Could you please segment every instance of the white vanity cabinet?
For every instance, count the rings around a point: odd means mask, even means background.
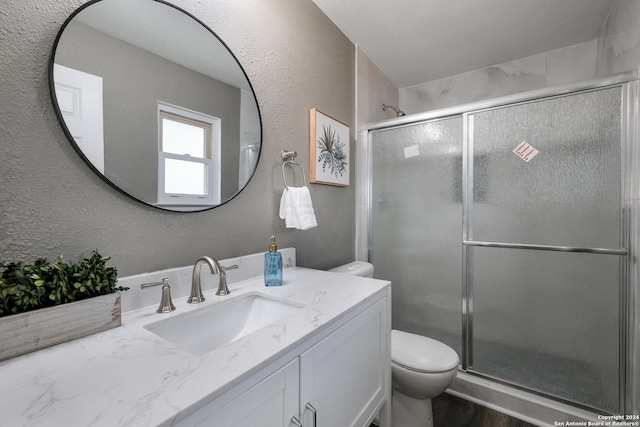
[[[367,427],[375,414],[381,409],[381,426],[388,426],[387,414],[390,408],[390,339],[389,298],[385,296],[360,309],[354,314],[330,327],[326,333],[321,333],[298,347],[298,356],[274,364],[286,363],[283,367],[244,391],[232,390],[181,421],[178,426],[233,427],[237,426],[286,427],[296,426],[297,420],[305,427]]]
[[[368,426],[372,416],[380,405],[387,398],[390,364],[388,353],[386,297],[372,306],[300,356],[300,409],[305,427]],[[316,412],[316,423],[314,424],[314,408]]]
[[[206,427],[295,427],[297,423],[305,427],[369,427],[369,422],[379,413],[380,427],[390,427],[391,375],[390,350],[391,316],[391,285],[389,281],[296,267],[287,268],[285,284],[279,287],[265,287],[261,274],[233,283],[231,296],[216,296],[213,290],[208,291],[206,302],[194,306],[186,303],[186,297],[174,300],[179,312],[157,315],[156,304],[123,313],[122,326],[5,361],[0,364],[0,410],[3,425],[39,427],[57,425],[72,427],[153,426]],[[205,354],[195,354],[154,333],[149,327],[159,321],[179,326],[184,333],[202,334],[181,324],[181,319],[201,313],[226,313],[227,302],[240,301],[251,295],[288,304],[298,309],[282,311],[279,305],[267,305],[278,320],[256,320],[264,311],[263,304],[244,308],[243,317],[252,331]],[[132,277],[122,282],[132,287],[167,277],[164,271]],[[201,328],[224,328],[227,333],[241,322],[235,317],[224,317],[222,322],[203,321]],[[244,270],[262,271],[264,253],[256,254],[253,264],[233,259],[224,265],[241,264]],[[181,269],[174,281],[189,280],[192,268]],[[215,285],[215,277],[211,276],[209,287]]]
[[[213,404],[222,403],[222,408],[207,407],[197,412],[180,424],[182,426],[213,427],[284,426],[289,426],[292,417],[297,415],[298,411],[299,391],[299,360],[296,358],[287,365],[234,399],[227,403],[214,401]],[[225,400],[224,396],[218,400]]]

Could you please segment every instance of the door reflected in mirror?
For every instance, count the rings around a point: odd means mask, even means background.
[[[61,124],[72,145],[97,174],[126,195],[152,206],[172,211],[198,211],[212,208],[230,200],[246,186],[257,166],[261,148],[261,120],[256,98],[246,74],[232,53],[214,32],[190,14],[166,2],[157,0],[97,0],[85,4],[71,15],[63,25],[53,49],[49,73],[52,98]]]

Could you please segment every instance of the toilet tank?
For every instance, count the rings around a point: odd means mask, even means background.
[[[329,270],[329,271],[339,273],[347,274],[364,277],[373,277],[374,268],[372,264],[362,261],[355,261],[350,263],[339,266]]]

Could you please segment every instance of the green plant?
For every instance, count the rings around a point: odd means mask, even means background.
[[[0,263],[0,317],[29,311],[50,306],[68,303],[101,295],[127,290],[128,288],[117,286],[117,270],[112,267],[106,267],[106,261],[111,258],[102,256],[94,250],[91,257],[75,263],[65,263],[61,254],[54,265],[44,258],[37,259],[33,264],[25,264],[21,262]]]
[[[322,163],[322,170],[325,171],[329,168],[331,174],[338,178],[346,172],[347,158],[344,152],[344,144],[341,140],[339,135],[336,130],[332,130],[330,124],[328,127],[323,125],[323,134],[317,138],[317,146],[320,150],[320,154],[318,156],[318,161]]]

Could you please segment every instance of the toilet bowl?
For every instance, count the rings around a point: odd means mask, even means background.
[[[433,427],[433,420],[431,399],[443,393],[453,382],[456,376],[459,362],[459,357],[453,349],[441,342],[430,338],[397,330],[391,330],[392,375],[393,390],[392,407],[392,415],[393,425],[405,427]]]
[[[453,349],[442,342],[423,336],[397,330],[391,330],[391,364],[393,392],[392,401],[392,426],[397,427],[433,427],[433,421],[431,399],[443,393],[454,381],[459,363],[459,357]],[[373,266],[365,262],[357,261],[329,270],[333,272],[369,277],[373,277]]]

